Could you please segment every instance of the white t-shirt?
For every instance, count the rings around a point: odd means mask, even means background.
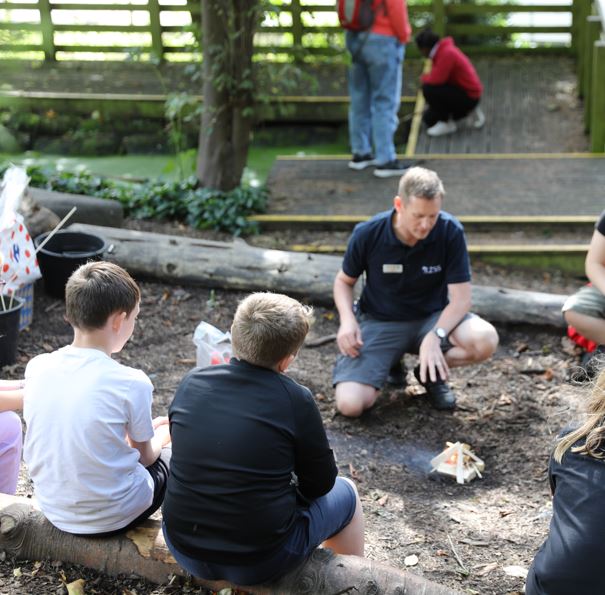
[[[153,384],[143,372],[120,364],[100,350],[68,346],[51,353],[37,356],[28,363],[25,373],[26,385],[24,396],[23,416],[27,425],[23,453],[40,507],[46,517],[58,528],[68,532],[85,534],[112,531],[124,527],[151,506],[154,485],[151,476],[139,462],[139,452],[124,441],[127,433],[134,441],[145,442],[154,436],[151,414]]]

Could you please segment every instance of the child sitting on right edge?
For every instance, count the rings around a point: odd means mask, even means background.
[[[593,387],[591,397],[587,405],[587,417],[584,423],[574,430],[565,432],[560,436],[550,461],[549,470],[550,485],[553,495],[553,511],[548,537],[537,553],[527,576],[525,595],[602,595],[605,591],[605,574],[602,569],[605,555],[605,369],[603,369]]]
[[[56,351],[36,356],[26,365],[23,413],[27,425],[23,453],[39,505],[46,518],[59,529],[74,534],[105,537],[124,531],[141,523],[161,506],[169,468],[169,449],[165,448],[170,441],[167,417],[152,419],[151,412],[153,386],[144,372],[125,366],[112,359],[111,355],[120,352],[133,333],[140,302],[140,290],[130,275],[118,265],[107,262],[90,262],[78,268],[70,277],[66,286],[66,318],[73,328],[74,338],[71,344]]]
[[[169,411],[172,446],[171,474],[162,510],[166,543],[178,563],[192,575],[207,580],[225,580],[236,585],[253,585],[277,579],[304,561],[322,543],[337,553],[364,556],[364,523],[360,500],[353,482],[337,476],[337,470],[318,409],[310,391],[284,375],[303,343],[309,328],[311,310],[288,296],[269,293],[255,293],[243,300],[237,309],[231,331],[234,356],[228,364],[193,369],[181,382]]]

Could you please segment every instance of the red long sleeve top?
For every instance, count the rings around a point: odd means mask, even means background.
[[[455,46],[454,40],[450,37],[446,37],[439,41],[437,49],[432,59],[432,68],[430,72],[421,76],[422,82],[427,84],[436,85],[451,84],[462,88],[470,98],[477,99],[482,95],[483,87],[474,67],[469,59],[460,49]]]
[[[409,42],[412,30],[409,21],[406,0],[377,0],[374,5],[376,10],[375,19],[370,31],[377,34],[397,37],[404,44]]]

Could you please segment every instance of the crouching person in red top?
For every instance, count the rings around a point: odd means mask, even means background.
[[[422,55],[432,59],[432,67],[430,72],[421,76],[423,94],[428,107],[423,115],[423,120],[428,129],[427,133],[431,136],[441,136],[454,133],[458,129],[457,122],[468,117],[468,124],[475,128],[481,128],[485,122],[485,117],[479,106],[480,99],[483,91],[483,87],[474,67],[467,56],[457,47],[451,37],[441,38],[430,30],[424,30],[416,36],[415,41]]]
[[[243,300],[237,309],[231,331],[234,356],[228,364],[193,369],[181,382],[169,410],[170,429],[173,442],[171,474],[163,507],[164,535],[167,544],[177,562],[194,576],[209,580],[225,580],[237,585],[252,585],[275,580],[300,564],[322,543],[338,553],[363,556],[364,544],[362,511],[356,488],[350,480],[337,477],[337,469],[316,404],[310,391],[285,375],[308,333],[311,310],[288,296],[269,293],[255,293]]]

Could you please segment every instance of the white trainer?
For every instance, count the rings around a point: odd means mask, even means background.
[[[429,136],[435,137],[447,135],[456,132],[457,128],[456,123],[452,120],[447,121],[449,122],[439,121],[434,125],[426,130]]]
[[[478,106],[467,116],[467,120],[470,126],[476,129],[481,129],[484,125],[486,120],[485,116],[483,112],[479,106]]]

